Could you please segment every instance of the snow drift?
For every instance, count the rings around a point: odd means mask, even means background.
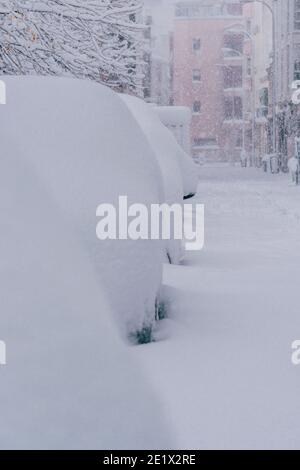
[[[190,108],[186,106],[165,106],[157,105],[153,104],[153,108],[159,117],[162,123],[168,128],[175,138],[177,142],[186,153],[190,155],[191,142],[190,131],[192,119],[192,113]]]
[[[192,159],[178,143],[174,135],[167,127],[164,122],[168,119],[172,122],[176,123],[176,110],[182,111],[182,107],[167,107],[151,106],[140,99],[126,95],[121,95],[124,100],[147,136],[150,143],[157,157],[164,179],[166,197],[174,197],[174,193],[178,195],[180,185],[181,191],[185,197],[193,195],[197,192],[198,178],[197,167]],[[178,172],[179,168],[181,182],[179,185]],[[182,118],[181,113],[178,120]],[[169,174],[170,169],[173,173]]]
[[[160,286],[164,250],[162,241],[141,240],[137,241],[127,240],[117,241],[113,240],[99,241],[96,236],[96,208],[101,203],[112,203],[117,207],[119,195],[127,195],[129,204],[142,203],[149,207],[151,203],[159,203],[162,199],[162,185],[160,171],[145,136],[137,127],[134,119],[119,96],[104,86],[85,81],[57,78],[23,77],[5,78],[7,89],[7,104],[1,114],[1,142],[4,135],[17,145],[23,160],[30,163],[63,212],[65,218],[71,222],[74,232],[83,243],[96,269],[99,285],[103,285],[123,333],[131,335],[149,330],[154,322],[156,297]],[[15,150],[8,145],[2,145],[2,152],[10,156]]]
[[[164,422],[159,403],[132,358],[130,348],[119,339],[102,286],[96,276],[94,267],[66,218],[30,165],[25,165],[24,152],[18,149],[14,138],[5,134],[1,141],[6,150],[0,156],[0,206],[1,210],[0,281],[1,314],[0,319],[0,338],[7,343],[7,365],[0,368],[0,449],[99,449],[166,448],[170,446],[168,430]],[[1,107],[0,112],[2,120],[6,111]]]
[[[149,144],[152,148],[162,173],[164,188],[165,201],[169,203],[182,200],[183,196],[183,188],[182,177],[176,153],[174,154],[171,142],[173,138],[170,133],[161,123],[158,117],[151,107],[144,101],[135,97],[127,95],[119,95],[128,107],[139,125],[147,137]]]
[[[158,117],[151,107],[142,100],[132,96],[126,95],[120,95],[122,99],[126,104],[142,130],[147,138],[149,145],[153,150],[156,160],[159,165],[163,179],[164,197],[164,202],[170,204],[182,202],[184,193],[182,176],[177,156],[180,154],[178,148],[174,148],[177,144],[170,132],[163,126]],[[178,263],[182,256],[182,245],[180,241],[174,239],[167,242],[167,249],[171,262]]]
[[[195,194],[197,190],[198,179],[197,168],[193,160],[189,155],[190,141],[190,131],[191,113],[189,108],[181,106],[153,106],[153,109],[158,116],[161,122],[168,128],[174,139],[172,143],[173,151],[177,156],[177,159],[181,170],[183,181],[183,188],[185,197],[187,197]],[[174,128],[174,132],[170,130]],[[175,143],[177,148],[175,150]]]

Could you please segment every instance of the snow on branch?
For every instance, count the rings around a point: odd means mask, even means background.
[[[79,0],[10,0],[6,1],[0,0],[0,74],[19,74],[64,75],[90,79],[107,84],[113,88],[122,89],[141,90],[143,82],[143,70],[144,26],[137,23],[141,12],[142,0],[91,0],[83,2]]]

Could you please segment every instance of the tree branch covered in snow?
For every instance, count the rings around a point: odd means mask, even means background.
[[[118,88],[141,89],[143,80],[143,37],[144,27],[136,22],[141,10],[141,0],[90,0],[83,2],[79,0],[10,0],[6,1],[0,0],[0,74],[28,74],[51,75],[65,75],[91,79]]]

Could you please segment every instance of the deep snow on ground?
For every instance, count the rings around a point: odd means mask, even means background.
[[[95,267],[97,279],[105,291],[117,325],[125,337],[130,336],[135,340],[139,331],[147,331],[155,322],[155,302],[160,289],[162,274],[162,263],[165,257],[165,244],[159,240],[99,240],[96,235],[96,227],[105,214],[95,214],[99,204],[113,204],[118,213],[118,196],[127,195],[129,205],[143,202],[149,209],[151,204],[162,202],[162,183],[160,171],[155,157],[144,134],[119,96],[107,87],[90,81],[53,77],[6,77],[7,103],[0,111],[0,132],[1,154],[13,155],[18,151],[24,161],[29,163],[63,212],[65,220],[72,224],[74,234],[79,240]]]
[[[164,279],[166,297],[170,298],[169,312],[170,318],[162,322],[159,334],[163,340],[137,349],[136,354],[141,361],[172,419],[179,448],[261,448],[300,448],[300,368],[291,364],[291,343],[300,337],[299,285],[300,277],[300,187],[291,187],[287,175],[265,175],[261,170],[232,167],[201,167],[197,201],[205,204],[206,241],[204,251],[186,253],[184,266],[165,266]]]
[[[0,449],[130,449],[173,447],[172,431],[166,420],[158,398],[144,374],[132,356],[132,350],[119,337],[104,290],[97,277],[94,265],[87,256],[83,244],[78,240],[64,214],[30,164],[25,162],[22,154],[17,151],[11,153],[3,152],[0,159],[0,210],[1,216],[0,261],[0,338],[7,344],[7,365],[0,367]],[[5,148],[5,134],[2,141]]]

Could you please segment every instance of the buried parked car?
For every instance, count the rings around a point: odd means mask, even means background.
[[[181,178],[181,185],[184,198],[192,197],[197,192],[198,178],[198,171],[197,167],[190,156],[186,152],[182,146],[178,143],[174,135],[164,123],[161,113],[161,108],[157,106],[152,106],[140,99],[126,95],[121,95],[125,101],[145,133],[148,137],[155,152],[164,177],[165,187],[176,186],[178,189],[177,176],[179,167]],[[177,108],[178,107],[164,107],[173,118]],[[165,110],[164,117],[165,119],[168,113]],[[168,172],[172,169],[174,174]],[[167,193],[171,191],[166,190]]]
[[[177,148],[178,162],[181,170],[183,182],[184,196],[185,199],[194,196],[197,190],[198,178],[198,171],[194,161],[189,155],[190,151],[190,134],[191,112],[189,108],[182,106],[153,106],[153,109],[159,117],[161,122],[170,130],[178,144]],[[174,142],[173,144],[174,152],[175,152]]]
[[[65,218],[71,222],[75,234],[83,243],[98,275],[99,285],[103,286],[122,332],[137,342],[149,341],[156,314],[158,293],[160,288],[165,247],[161,240],[132,240],[125,237],[121,240],[108,239],[100,241],[96,235],[97,216],[96,211],[99,204],[110,203],[118,210],[119,195],[127,196],[128,204],[142,203],[148,208],[154,203],[159,203],[163,201],[161,174],[148,142],[126,106],[116,93],[104,86],[86,81],[61,78],[29,77],[6,77],[7,103],[0,116],[1,143],[3,135],[17,146],[23,160],[29,163],[63,212]],[[1,151],[10,155],[15,151],[12,146],[2,144]],[[75,271],[79,268],[74,264]]]
[[[144,133],[153,151],[162,174],[163,180],[164,198],[167,203],[181,202],[184,194],[182,177],[176,153],[174,155],[174,148],[172,148],[172,142],[173,138],[169,131],[162,125],[158,117],[151,107],[144,100],[128,95],[119,95],[125,103],[136,120],[136,121]]]
[[[131,349],[120,338],[115,323],[110,315],[111,307],[83,243],[76,235],[74,228],[49,190],[49,186],[37,175],[32,163],[25,161],[22,143],[6,133],[1,135],[0,182],[1,233],[0,254],[0,296],[1,300],[0,333],[1,344],[6,346],[6,365],[0,365],[0,449],[146,449],[174,448],[159,401],[133,357]],[[0,110],[1,120],[6,111],[3,106]]]
[[[188,187],[185,191],[184,184],[184,173],[181,160],[186,158],[185,153],[180,147],[171,133],[162,123],[153,108],[141,99],[127,95],[120,95],[128,107],[146,136],[160,167],[163,179],[164,197],[164,201],[169,204],[181,203],[185,195],[196,192],[196,184],[192,183],[196,179],[196,168],[194,180],[190,174],[189,185],[185,182]],[[182,259],[182,242],[172,239],[168,244],[167,248],[170,262],[177,263]],[[186,180],[189,178],[186,171]],[[191,162],[192,167],[194,167],[193,163]]]

